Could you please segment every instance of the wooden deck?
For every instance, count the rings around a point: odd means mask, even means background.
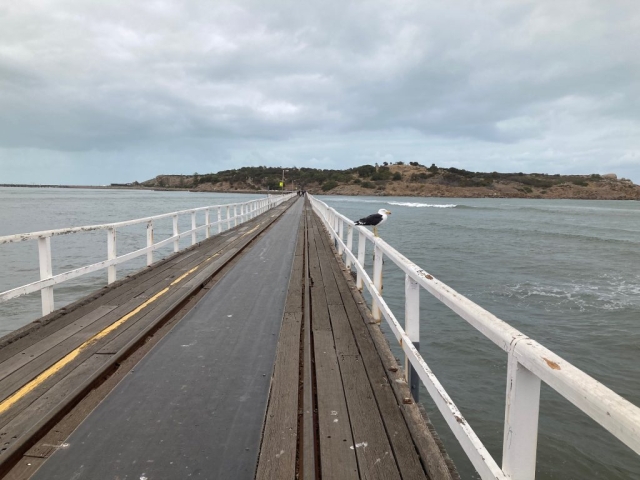
[[[256,448],[250,470],[257,479],[454,479],[459,478],[419,406],[414,403],[401,370],[377,324],[373,320],[350,275],[336,253],[320,221],[306,201],[298,228],[297,241],[268,397],[261,439],[256,432]],[[29,479],[65,442],[69,436],[109,394],[149,351],[218,283],[295,201],[291,202],[171,257],[48,316],[0,340],[0,473],[5,479]],[[268,373],[262,398],[267,402]],[[49,479],[44,467],[36,476]]]
[[[306,206],[299,231],[297,248],[277,355],[256,478],[260,480],[305,478],[340,479],[457,479],[457,473],[429,429],[426,420],[412,400],[408,386],[379,328],[370,315],[348,272],[337,256],[318,217]]]

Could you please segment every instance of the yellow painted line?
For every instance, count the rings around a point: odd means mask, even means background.
[[[71,362],[85,349],[115,330],[132,317],[156,301],[170,290],[170,287],[179,283],[198,269],[207,262],[220,255],[220,253],[216,253],[171,282],[169,286],[157,293],[142,304],[113,323],[83,343],[22,387],[0,403],[0,415],[4,413],[25,396],[62,369]],[[240,238],[250,234],[258,229],[262,224],[258,225],[241,236]]]
[[[141,311],[160,297],[170,290],[168,286],[142,304],[112,324],[96,334],[51,366],[0,403],[0,414],[5,412],[26,395],[40,385],[49,378],[58,372],[77,357],[84,349],[101,339],[117,328],[133,316]]]
[[[260,224],[257,225],[257,226],[245,233],[239,238],[241,238],[250,234],[256,230],[262,225]]]

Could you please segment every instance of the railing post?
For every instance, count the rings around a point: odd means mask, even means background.
[[[195,245],[197,242],[197,238],[195,228],[196,230],[196,212],[194,211],[191,216],[191,220],[192,238],[192,245]]]
[[[109,228],[107,232],[108,233],[107,240],[107,248],[108,260],[111,260],[117,258],[116,235],[116,228]],[[108,285],[116,281],[116,265],[110,265],[107,270],[108,270]]]
[[[340,241],[343,241],[344,231],[344,221],[342,218],[338,217],[338,234]],[[342,255],[344,251],[344,248],[343,248],[341,243],[339,241],[338,245],[338,249],[339,255]]]
[[[150,220],[147,224],[147,245],[148,249],[153,247],[154,240],[153,229],[153,220]],[[153,262],[153,250],[151,249],[147,252],[147,266],[150,266]]]
[[[237,204],[234,204],[233,207],[233,213],[234,227],[238,225],[238,221],[237,216],[238,218],[237,208]]]
[[[408,275],[405,274],[405,331],[415,348],[419,351],[420,343],[420,287],[418,283]],[[405,377],[410,389],[412,395],[415,401],[419,402],[419,390],[420,380],[415,370],[409,361],[407,355],[405,355]]]
[[[230,211],[230,206],[226,206],[226,216],[227,230],[231,228]]]
[[[40,270],[40,279],[42,280],[53,277],[52,269],[51,246],[51,237],[40,237],[38,240],[39,258]],[[42,311],[43,317],[54,310],[53,286],[43,288],[41,291]]]
[[[366,243],[366,238],[362,231],[358,231],[358,249],[357,256],[358,262],[364,270],[365,259]],[[357,272],[357,278],[356,283],[357,287],[361,292],[363,289],[363,279],[359,270]]]
[[[376,243],[374,249],[373,281],[374,285],[380,296],[382,296],[382,277],[383,257],[383,253]],[[381,313],[378,302],[375,295],[373,296],[372,307],[372,315],[374,319],[379,324],[381,320]]]
[[[347,248],[351,253],[353,249],[353,227],[352,225],[348,225],[347,230]],[[346,268],[350,270],[351,264],[351,258],[348,254],[346,260]]]
[[[221,233],[222,231],[222,218],[221,207],[218,207],[217,210],[218,233]]]
[[[205,211],[205,222],[206,226],[205,233],[206,238],[209,238],[210,236],[210,210],[208,207]]]
[[[173,215],[173,236],[176,237],[179,235],[178,224],[178,217],[177,215]],[[179,238],[174,239],[174,252],[178,252],[179,250]]]
[[[507,386],[503,446],[503,459],[502,468],[505,474],[512,480],[534,480],[535,474],[540,392],[540,379],[518,362],[512,350],[508,356]]]

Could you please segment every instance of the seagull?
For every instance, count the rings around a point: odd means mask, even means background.
[[[391,212],[385,209],[379,209],[378,213],[372,214],[366,217],[360,219],[354,224],[356,225],[373,226],[373,230],[374,236],[379,237],[377,227],[382,224],[386,221]]]

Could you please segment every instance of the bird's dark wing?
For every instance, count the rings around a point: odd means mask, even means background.
[[[376,213],[360,219],[355,223],[358,225],[365,225],[374,226],[378,224],[382,219],[383,218],[381,214],[377,213]]]

